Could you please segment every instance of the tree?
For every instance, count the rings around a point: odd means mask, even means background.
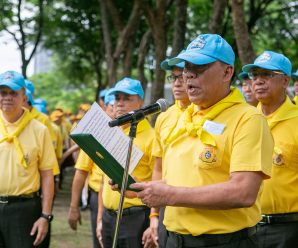
[[[27,1],[20,0],[14,1],[3,0],[0,9],[0,13],[1,17],[0,22],[0,31],[3,30],[10,34],[13,39],[16,43],[20,51],[22,63],[22,73],[25,78],[27,77],[27,68],[35,53],[42,36],[44,19],[44,6],[47,2],[45,0]]]

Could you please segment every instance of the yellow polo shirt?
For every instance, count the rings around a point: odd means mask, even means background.
[[[223,131],[212,135],[215,139],[216,143],[216,147],[203,144],[198,137],[189,136],[187,133],[182,134],[172,141],[168,147],[163,160],[165,168],[165,179],[169,185],[188,187],[197,187],[220,183],[228,181],[231,172],[244,171],[260,171],[264,173],[264,177],[270,176],[271,166],[271,160],[273,148],[273,140],[268,126],[265,119],[257,109],[245,103],[241,103],[225,109],[211,121],[224,125]],[[246,208],[240,208],[225,210],[211,210],[195,208],[175,207],[166,207],[164,222],[167,230],[182,234],[190,234],[195,236],[203,234],[213,234],[228,233],[256,225],[261,219],[260,201],[258,196],[256,202],[252,207]],[[211,107],[200,114],[199,111],[196,116],[198,122],[206,112],[210,111]],[[183,114],[178,122],[176,129],[185,124]]]
[[[75,168],[79,170],[85,171],[89,173],[88,180],[88,184],[91,189],[96,192],[98,192],[103,181],[103,173],[101,170],[86,153],[82,150],[80,150],[78,158],[76,164],[75,163]]]
[[[136,138],[134,139],[134,143],[137,147],[143,151],[143,156],[137,165],[132,173],[133,178],[134,176],[139,181],[150,181],[152,177],[152,172],[155,160],[152,156],[152,147],[154,136],[154,131],[147,120],[143,120],[138,124]],[[108,209],[117,210],[119,205],[120,197],[120,193],[112,190],[110,185],[108,183],[109,179],[105,174],[104,177],[103,200],[104,207]],[[125,198],[123,207],[128,208],[134,206],[139,206],[144,205],[139,198],[135,198],[131,199]],[[129,127],[123,131],[128,135],[129,131]]]
[[[279,121],[271,130],[275,143],[275,150],[272,161],[272,175],[271,179],[264,182],[264,188],[261,197],[262,214],[268,214],[285,213],[298,212],[298,135],[297,131],[298,123],[298,109],[288,98],[276,111],[266,118],[269,122],[278,115],[283,114],[293,116],[289,119]]]
[[[163,155],[165,142],[167,138],[171,133],[177,124],[178,120],[183,112],[183,111],[179,105],[179,101],[177,101],[174,105],[170,107],[167,111],[160,114],[157,118],[155,125],[155,137],[153,145],[152,155],[156,157],[162,157]]]
[[[48,116],[36,110],[36,108],[32,107],[32,108],[30,111],[34,118],[43,124],[48,128],[52,141],[57,159],[58,159],[56,150],[57,138],[55,131]],[[53,169],[53,175],[55,176],[61,173],[60,172],[60,171],[58,163],[56,163]],[[60,159],[62,157],[62,153],[61,155]]]
[[[29,168],[25,168],[19,161],[19,156],[13,143],[4,142],[0,143],[0,195],[6,195],[15,196],[35,192],[40,189],[40,170],[51,170],[55,166],[57,166],[57,162],[54,151],[51,138],[47,127],[40,123],[39,121],[32,119],[23,130],[18,137],[20,143]],[[9,123],[3,118],[1,113],[0,119],[2,118],[7,129],[8,133],[12,133],[17,128],[18,124],[23,116],[17,121],[13,123]],[[2,134],[0,132],[0,138],[3,138]]]

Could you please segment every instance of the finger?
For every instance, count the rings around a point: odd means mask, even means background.
[[[76,230],[77,230],[77,228],[76,221],[74,220],[69,220],[68,222],[71,228],[71,229]]]
[[[42,239],[42,234],[39,230],[36,237],[36,238],[33,244],[35,246],[39,245],[41,243]]]
[[[131,188],[136,189],[142,190],[145,189],[145,183],[134,183],[130,185]]]
[[[31,230],[30,235],[33,236],[36,232],[37,228],[37,224],[35,222]]]

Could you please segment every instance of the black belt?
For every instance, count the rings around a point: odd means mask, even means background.
[[[289,213],[285,214],[278,214],[266,215],[262,215],[262,220],[258,223],[261,224],[270,224],[285,223],[294,222],[298,222],[298,213]]]
[[[151,211],[149,210],[151,209],[146,206],[134,206],[136,207],[131,207],[123,209],[122,217],[123,216],[128,215],[132,215],[139,212],[144,211]],[[118,210],[114,210],[108,209],[105,208],[106,211],[111,215],[116,216],[118,212]]]
[[[246,228],[232,233],[218,234],[204,234],[197,236],[179,234],[172,232],[168,232],[170,238],[174,239],[176,244],[181,244],[181,246],[197,247],[214,246],[224,244],[231,242],[231,240],[235,241],[236,240],[240,240],[245,239],[252,236],[256,233],[256,227],[254,226],[255,227]]]
[[[35,193],[26,194],[15,196],[0,196],[0,204],[5,204],[13,202],[17,202],[29,200],[34,198],[39,197],[39,192],[33,192]]]

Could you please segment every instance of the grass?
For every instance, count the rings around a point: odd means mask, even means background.
[[[71,185],[74,172],[74,168],[67,168],[65,179],[63,185],[63,189],[60,190],[57,195],[54,204],[53,215],[54,213],[54,219],[52,223],[52,227],[51,242],[50,248],[92,248],[92,235],[90,221],[90,214],[89,210],[83,211],[81,212],[82,218],[82,225],[79,225],[77,231],[74,231],[69,227],[67,218],[68,214],[68,210],[70,202],[71,192]]]

